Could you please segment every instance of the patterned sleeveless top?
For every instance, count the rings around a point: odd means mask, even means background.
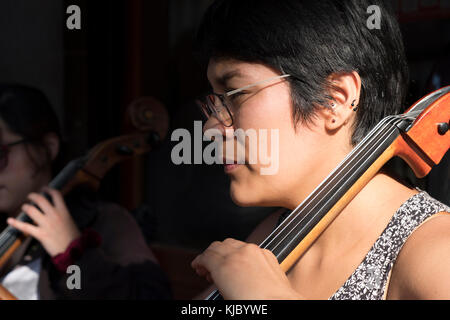
[[[410,235],[428,218],[439,212],[446,212],[450,213],[450,207],[445,205],[431,197],[427,192],[422,191],[410,197],[405,203],[403,203],[393,216],[384,230],[367,254],[361,263],[347,280],[342,287],[337,290],[329,299],[332,300],[381,300],[385,298],[386,290],[389,279],[390,272],[401,249]]]

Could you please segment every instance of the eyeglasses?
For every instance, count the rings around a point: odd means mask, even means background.
[[[226,127],[231,127],[233,124],[233,120],[232,113],[230,110],[231,103],[229,98],[234,95],[252,87],[262,84],[267,83],[274,80],[279,79],[290,77],[289,73],[284,75],[273,77],[251,84],[235,90],[229,91],[223,94],[219,94],[215,93],[209,94],[205,97],[196,101],[197,104],[202,111],[207,120],[212,116],[215,116],[220,122],[220,123]]]
[[[8,164],[8,157],[10,150],[11,147],[27,142],[26,138],[15,142],[7,144],[1,144],[0,147],[0,171],[6,168]]]

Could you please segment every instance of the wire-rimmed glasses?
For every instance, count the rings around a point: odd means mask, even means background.
[[[231,103],[229,98],[234,95],[252,87],[278,79],[282,79],[291,76],[288,74],[282,74],[284,75],[269,78],[240,88],[226,92],[223,94],[212,93],[207,95],[202,99],[195,100],[198,106],[199,106],[207,120],[212,116],[215,116],[220,122],[220,123],[226,127],[231,127],[233,124],[233,118],[232,113],[230,110]]]

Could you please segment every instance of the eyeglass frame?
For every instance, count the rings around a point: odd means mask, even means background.
[[[289,74],[284,74],[279,76],[273,77],[256,82],[237,89],[226,92],[224,94],[220,94],[213,92],[205,96],[203,99],[206,103],[206,107],[209,109],[213,109],[210,115],[207,115],[203,107],[205,104],[202,100],[197,100],[197,103],[207,118],[208,119],[214,114],[221,124],[225,126],[225,127],[229,127],[233,126],[234,122],[233,115],[229,108],[225,102],[224,98],[229,97],[245,90],[261,84],[267,83],[271,81],[279,79],[283,79],[292,76]],[[209,96],[214,96],[218,97],[225,108],[231,120],[231,124],[227,125],[220,119],[217,116],[218,113],[215,108],[210,108],[208,101]]]

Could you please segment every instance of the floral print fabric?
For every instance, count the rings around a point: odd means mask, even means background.
[[[389,274],[401,249],[410,235],[428,218],[437,213],[442,212],[450,212],[450,208],[431,197],[425,191],[421,191],[410,198],[398,209],[381,235],[376,241],[362,262],[347,280],[342,287],[335,292],[330,298],[330,300],[380,300],[384,298],[386,287],[388,283]]]

